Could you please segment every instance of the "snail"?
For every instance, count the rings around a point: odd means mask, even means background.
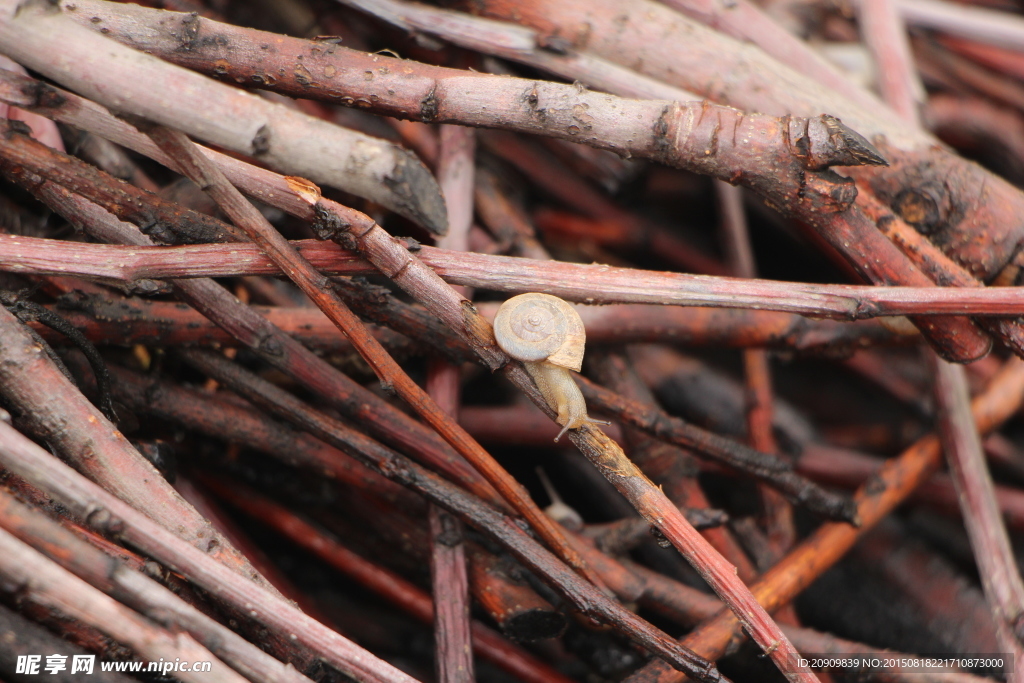
[[[557,413],[556,422],[563,428],[555,439],[556,443],[569,429],[576,429],[588,422],[608,424],[589,417],[582,393],[572,378],[570,370],[581,371],[585,342],[585,329],[579,314],[570,304],[555,296],[539,293],[527,293],[510,298],[499,308],[494,321],[494,331],[498,346],[511,357],[521,361],[552,409]]]

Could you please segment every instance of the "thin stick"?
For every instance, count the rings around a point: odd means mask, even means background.
[[[460,126],[444,125],[440,127],[440,155],[438,161],[438,180],[445,198],[449,219],[449,233],[438,240],[438,246],[455,251],[467,251],[469,231],[473,221],[474,203],[476,134],[474,130]]]
[[[595,407],[653,433],[659,438],[697,450],[700,454],[719,460],[771,483],[783,491],[795,502],[803,504],[816,513],[832,519],[852,520],[849,502],[820,489],[793,473],[791,466],[774,457],[769,456],[670,416],[648,404],[630,400],[579,378],[587,398]],[[453,331],[445,328],[428,330],[419,325],[400,328],[421,343],[427,344],[454,361],[462,361],[462,354],[456,350],[460,345]],[[418,277],[421,266],[410,260],[411,266],[403,268],[401,278],[410,280],[404,288],[420,297],[426,286],[437,293],[422,298],[424,302],[433,307],[435,314],[446,290],[433,287],[436,280],[427,270],[424,277]],[[389,318],[377,317],[381,323],[393,324],[399,312],[414,313],[411,306],[388,299],[385,303],[375,297],[366,305],[359,305],[360,313],[371,315],[384,309],[395,312],[396,316]],[[478,338],[476,345],[483,350],[483,340]],[[494,353],[490,347],[486,347],[487,353]],[[464,342],[474,343],[464,337]],[[548,408],[545,401],[542,408]]]
[[[840,322],[805,318],[795,314],[766,311],[628,304],[577,308],[584,322],[588,341],[596,343],[670,342],[686,346],[739,347],[762,347],[841,356],[856,349],[914,343],[919,336],[897,334],[875,321]],[[49,305],[94,344],[178,346],[183,345],[237,345],[239,340],[193,309],[181,307],[178,303],[115,296],[110,291],[98,296],[78,291],[73,310],[64,305]],[[352,349],[350,344],[337,333],[337,328],[315,307],[278,306],[251,306],[254,311],[304,344],[322,350]],[[382,318],[369,330],[389,349],[408,349],[414,342],[400,332],[404,321]],[[450,347],[447,355],[459,354],[464,361],[473,359],[468,347],[453,335],[444,340],[457,342],[458,348]],[[383,301],[366,298],[375,304],[364,312],[348,302],[361,317],[390,311]],[[29,325],[50,343],[59,339],[56,333],[36,322]],[[492,320],[498,306],[492,302],[476,304],[485,317]],[[433,316],[425,313],[421,320],[441,325]]]
[[[398,574],[355,553],[328,533],[276,503],[252,490],[233,482],[227,483],[204,476],[201,482],[219,496],[269,527],[279,532],[316,555],[333,567],[424,623],[434,623],[436,602],[423,590]],[[472,620],[473,647],[479,656],[527,683],[569,683],[569,679],[514,645],[490,628],[476,620]]]
[[[875,59],[878,86],[884,100],[901,117],[911,125],[920,126],[920,107],[924,99],[924,89],[913,63],[905,26],[897,10],[898,0],[860,0],[858,6],[862,41],[866,43]]]
[[[190,505],[179,496],[163,477],[57,368],[41,350],[26,328],[13,314],[0,305],[0,387],[8,406],[34,434],[44,439],[101,486],[175,533],[185,541],[204,551],[248,580],[252,579],[268,590],[273,590],[245,558]]]
[[[581,379],[587,397],[596,405],[658,436],[724,461],[770,482],[789,495],[793,501],[805,504],[812,510],[829,518],[852,520],[849,503],[814,486],[793,473],[789,465],[691,425],[635,401],[629,401]],[[441,284],[436,275],[403,251],[399,251],[395,242],[387,238],[369,243],[383,255],[377,257],[379,265],[397,274],[396,278],[405,289],[422,300],[438,317],[447,316],[453,331],[465,327],[463,320],[470,312],[461,306],[456,308],[452,290]],[[488,345],[482,327],[486,322],[480,321],[473,324],[474,335],[464,334],[463,339],[496,366],[496,347]],[[449,356],[455,344],[438,338],[452,333],[441,330],[421,339]],[[530,391],[533,382],[510,376],[524,390]],[[407,333],[415,336],[423,330],[406,329]],[[551,410],[546,401],[540,398],[542,409]],[[371,227],[367,234],[376,234],[379,228]],[[505,366],[510,373],[516,365],[510,364]],[[381,303],[375,302],[373,308],[381,309]],[[401,304],[393,303],[392,308],[400,308]]]
[[[778,450],[773,431],[773,391],[770,362],[767,353],[762,349],[747,349],[743,351],[744,374],[747,391],[746,420],[748,442],[754,449],[777,456]],[[727,260],[734,275],[749,278],[756,277],[757,271],[740,189],[716,180],[715,187],[721,217],[719,221],[726,246]],[[791,547],[796,537],[793,521],[793,509],[778,492],[762,484],[759,489],[764,510],[770,548],[776,560]],[[795,621],[795,613],[789,613],[789,618]]]
[[[571,301],[589,304],[626,303],[744,308],[795,313],[841,320],[854,320],[901,315],[930,316],[961,314],[984,316],[1018,316],[1024,313],[1024,294],[1019,287],[908,287],[810,284],[702,276],[471,253],[458,253],[425,246],[416,246],[416,256],[449,283],[512,293],[543,290]],[[0,270],[29,274],[76,275],[121,282],[149,279],[279,275],[282,271],[254,245],[196,245],[152,248],[76,243],[0,234]],[[331,275],[363,275],[377,272],[362,259],[334,245],[303,239],[294,243],[299,252],[315,267]]]
[[[462,683],[474,680],[471,638],[470,606],[468,580],[465,552],[465,541],[461,520],[435,505],[429,505],[428,518],[431,537],[431,551],[430,566],[434,600],[435,668],[438,681],[442,683]]]
[[[415,683],[413,679],[312,619],[284,600],[241,577],[88,481],[0,420],[0,460],[6,468],[53,496],[92,528],[103,534],[116,534],[133,546],[184,575],[215,597],[222,599],[285,637],[292,636],[344,673],[360,681],[387,683]]]
[[[435,670],[439,683],[467,683],[474,680],[471,633],[469,586],[465,549],[465,537],[462,523],[456,516],[431,503],[428,512],[431,547],[430,559],[432,592],[434,604]],[[445,126],[441,128],[438,176],[449,214],[449,231],[438,243],[453,250],[466,251],[473,212],[472,196],[475,140],[472,130],[453,126]],[[460,367],[443,360],[436,360],[428,365],[427,392],[452,418],[458,415],[460,400]]]
[[[213,196],[217,203],[261,250],[270,257],[339,328],[348,338],[385,385],[395,391],[450,444],[474,466],[477,470],[536,530],[557,555],[586,576],[599,580],[587,570],[584,562],[565,540],[559,527],[536,506],[523,486],[513,478],[466,432],[419,387],[377,341],[331,287],[328,279],[315,270],[242,194],[232,186],[211,160],[204,156],[184,134],[163,126],[147,132],[155,142],[185,170],[188,176]]]
[[[856,498],[861,525],[856,528],[844,524],[826,523],[791,551],[751,587],[761,604],[770,611],[788,602],[822,573],[837,562],[856,542],[860,536],[887,515],[939,466],[941,459],[940,442],[934,434],[919,440],[898,457],[888,462],[867,485],[859,490]],[[1011,358],[989,385],[986,391],[973,402],[972,410],[978,429],[983,432],[992,430],[1015,413],[1024,401],[1024,362]],[[739,623],[730,612],[723,610],[711,620],[705,621],[682,641],[707,656],[718,657],[738,631]],[[630,683],[676,683],[684,679],[656,662],[646,666],[626,680]]]
[[[48,559],[4,530],[0,529],[0,571],[6,591],[15,590],[20,597],[60,611],[94,627],[113,638],[128,645],[151,662],[162,661],[169,663],[168,671],[174,671],[176,677],[187,683],[209,683],[210,679],[232,683],[245,683],[246,679],[225,665],[210,652],[186,634],[171,632],[152,623]],[[211,662],[210,672],[189,668],[174,670],[176,661],[191,663]],[[14,432],[5,425],[1,429]]]
[[[939,414],[939,431],[955,487],[957,491],[964,522],[971,544],[986,598],[992,609],[998,629],[1004,637],[1010,633],[1016,664],[1011,680],[1024,681],[1024,650],[1020,642],[1024,637],[1024,586],[996,500],[994,486],[986,464],[978,431],[970,411],[970,395],[963,367],[950,365],[937,358],[931,358],[935,382],[934,391]]]
[[[614,457],[616,452],[623,452],[603,433],[588,424],[578,431],[570,433],[570,438],[651,525],[656,527],[677,548],[728,607],[745,629],[788,679],[794,682],[815,683],[819,680],[811,671],[793,671],[791,664],[799,655],[792,644],[738,576],[735,567],[723,558],[690,524],[679,510],[658,487],[654,486],[635,465],[624,456]],[[590,446],[591,439],[603,440],[609,444],[598,453]],[[581,438],[581,433],[589,433],[586,438]]]
[[[309,679],[290,666],[286,666],[237,634],[201,612],[155,581],[105,554],[44,514],[19,502],[9,493],[0,490],[0,525],[10,533],[91,584],[169,629],[183,629],[217,656],[251,681],[267,683],[310,683]]]
[[[591,583],[583,579],[504,516],[459,488],[335,420],[311,408],[283,390],[214,353],[193,351],[182,354],[194,365],[254,403],[281,415],[326,442],[344,450],[388,478],[399,482],[418,492],[430,501],[444,507],[506,547],[522,563],[533,570],[584,614],[605,621],[676,667],[708,683],[719,680],[721,676],[712,663],[692,656],[684,649],[666,647],[666,635],[613,600]]]

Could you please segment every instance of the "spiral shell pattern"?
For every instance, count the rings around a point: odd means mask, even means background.
[[[494,321],[495,335],[499,346],[512,357],[522,361],[546,361],[555,365],[580,371],[585,343],[585,331],[579,315],[571,305],[556,296],[538,293],[517,295],[508,300],[500,307]]]

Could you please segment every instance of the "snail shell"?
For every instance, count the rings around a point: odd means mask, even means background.
[[[527,293],[510,298],[500,308],[494,320],[495,337],[499,346],[512,357],[522,361],[545,361],[551,364],[577,371],[581,370],[586,338],[584,325],[578,313],[570,304],[555,296],[539,293]]]
[[[581,370],[585,341],[585,329],[579,314],[570,304],[555,296],[538,293],[529,293],[512,297],[500,307],[493,324],[497,344],[513,358],[520,360],[557,416],[555,421],[563,427],[555,442],[569,429],[576,429],[588,422],[598,422],[588,417],[584,399],[569,370]]]

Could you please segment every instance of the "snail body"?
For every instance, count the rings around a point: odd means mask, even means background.
[[[572,378],[569,370],[581,371],[585,342],[585,329],[579,314],[570,304],[555,296],[538,293],[527,293],[510,298],[499,309],[494,321],[494,331],[498,346],[512,357],[521,361],[552,409],[557,413],[556,422],[563,427],[555,442],[569,429],[576,429],[588,422],[599,422],[589,418],[582,393]]]
[[[568,369],[542,361],[523,361],[524,366],[549,404],[557,413],[556,422],[563,427],[554,441],[558,441],[567,430],[578,428],[589,421],[585,401],[579,388],[573,380]]]

